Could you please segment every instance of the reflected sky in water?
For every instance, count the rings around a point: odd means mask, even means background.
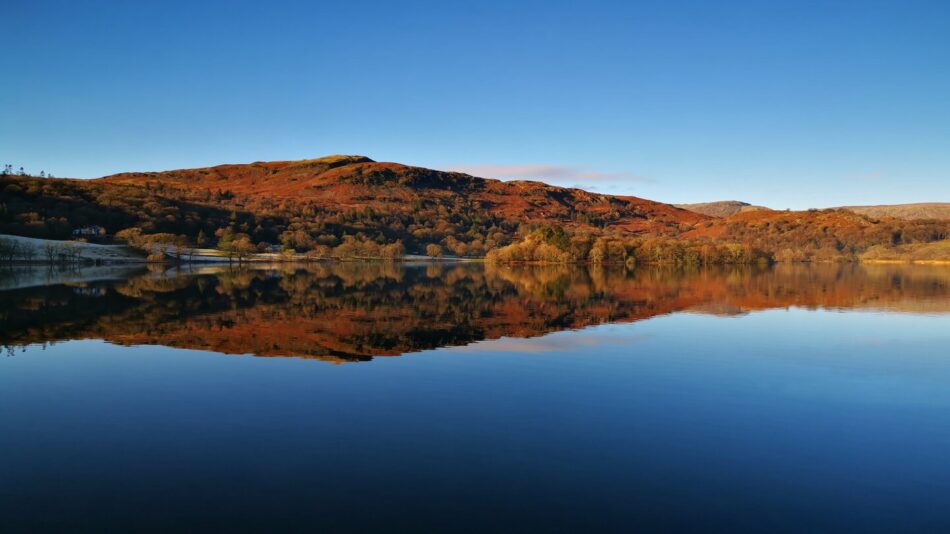
[[[195,529],[270,530],[292,527],[336,531],[528,529],[550,531],[647,529],[937,531],[950,527],[950,465],[944,458],[950,443],[950,315],[942,308],[947,288],[939,271],[827,271],[715,273],[612,273],[600,287],[586,274],[546,276],[486,273],[482,267],[465,267],[467,274],[420,278],[403,272],[401,282],[379,285],[377,276],[306,275],[306,299],[259,291],[248,305],[255,284],[206,279],[207,298],[192,298],[198,280],[124,286],[133,303],[110,295],[118,285],[109,284],[99,320],[85,322],[66,294],[27,288],[2,292],[4,306],[65,306],[70,313],[46,312],[50,324],[30,331],[53,345],[27,344],[0,364],[0,463],[0,509],[6,529],[168,529],[187,525]],[[447,346],[422,347],[353,365],[326,365],[309,358],[268,358],[164,346],[187,339],[180,332],[196,318],[232,318],[226,332],[244,332],[249,324],[277,325],[279,308],[307,311],[306,324],[318,324],[333,309],[344,332],[317,329],[320,350],[332,345],[349,356],[366,336],[357,327],[382,312],[399,315],[397,340],[431,339],[446,315],[468,321]],[[131,334],[112,322],[154,319],[146,344],[120,345]],[[420,315],[431,323],[424,337],[404,294],[444,297]]]

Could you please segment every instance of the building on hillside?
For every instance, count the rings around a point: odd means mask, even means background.
[[[100,226],[96,225],[91,225],[89,226],[77,228],[72,231],[72,235],[75,237],[99,237],[107,235],[106,229]]]

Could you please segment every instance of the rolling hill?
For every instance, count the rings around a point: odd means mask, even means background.
[[[0,233],[49,239],[70,239],[76,229],[98,224],[111,235],[127,229],[159,241],[172,239],[208,248],[238,241],[261,250],[281,247],[323,256],[333,251],[335,257],[378,257],[379,247],[391,245],[387,257],[436,249],[437,253],[481,257],[494,249],[517,242],[539,226],[558,227],[568,235],[588,240],[580,250],[590,248],[594,235],[626,240],[626,247],[638,246],[628,240],[671,240],[728,243],[749,245],[787,259],[852,259],[872,246],[888,247],[945,240],[950,220],[908,220],[885,216],[870,216],[847,210],[775,211],[734,201],[679,207],[632,196],[613,196],[530,181],[503,181],[388,162],[376,162],[367,157],[338,155],[298,161],[260,162],[158,172],[129,172],[91,180],[57,179],[4,175],[0,179]]]
[[[93,180],[45,179],[7,175],[2,181],[3,207],[0,216],[0,232],[42,238],[69,238],[73,228],[96,224],[105,227],[110,234],[132,226],[148,234],[181,234],[201,245],[214,244],[229,235],[246,234],[253,243],[280,244],[300,250],[337,246],[348,239],[381,243],[401,241],[409,252],[422,251],[427,244],[438,244],[456,255],[483,255],[487,249],[514,241],[523,225],[558,224],[574,232],[600,232],[607,228],[623,233],[673,236],[708,217],[665,204],[630,196],[611,196],[527,181],[502,181],[393,163],[376,162],[363,156],[331,156],[309,160],[268,162],[157,172],[124,173]]]
[[[908,220],[889,217],[874,218],[841,208],[835,209],[796,211],[761,210],[741,212],[728,217],[712,219],[683,234],[682,238],[743,243],[773,252],[777,259],[788,261],[833,260],[852,260],[868,249],[875,246],[894,247],[915,243],[926,243],[944,240],[950,235],[950,220]]]
[[[939,220],[950,219],[950,203],[931,202],[933,203],[918,203],[883,205],[857,206],[845,206],[833,207],[827,209],[843,209],[871,217],[890,217],[911,220],[938,219]],[[770,208],[752,205],[741,201],[728,200],[712,202],[687,204],[676,204],[675,206],[684,209],[713,217],[728,217],[742,212],[762,210],[769,210]]]
[[[881,205],[863,206],[844,206],[840,209],[846,209],[854,212],[872,217],[891,217],[914,220],[923,219],[950,219],[950,203],[911,203],[909,204]]]
[[[676,204],[675,206],[680,208],[713,217],[727,217],[741,212],[750,211],[763,210],[770,209],[760,206],[756,206],[745,202],[730,200],[725,201],[719,201],[702,203],[684,204]]]
[[[534,181],[504,181],[475,177],[461,173],[440,171],[394,163],[376,162],[364,156],[330,156],[310,160],[257,163],[152,173],[125,173],[99,179],[102,183],[137,186],[149,188],[160,187],[165,191],[176,189],[176,193],[198,202],[219,191],[225,190],[234,201],[227,204],[240,208],[258,208],[262,204],[285,203],[317,206],[325,212],[372,211],[381,213],[410,215],[423,207],[442,206],[472,214],[479,211],[504,220],[530,223],[543,221],[560,223],[580,229],[594,229],[608,224],[620,231],[670,233],[680,224],[690,225],[704,218],[693,213],[662,203],[629,196],[615,196],[592,193],[579,189],[557,187]]]

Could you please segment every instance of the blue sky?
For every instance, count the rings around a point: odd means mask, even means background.
[[[950,1],[702,2],[140,2],[5,0],[0,6],[5,36],[0,51],[0,162],[72,177],[94,177],[127,170],[155,170],[348,153],[442,169],[462,169],[498,177],[536,178],[555,183],[674,202],[738,199],[779,208],[950,200]]]

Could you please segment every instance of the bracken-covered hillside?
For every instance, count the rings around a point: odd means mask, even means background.
[[[450,254],[482,255],[487,249],[513,241],[522,226],[557,224],[578,232],[599,232],[606,228],[630,234],[677,235],[707,217],[661,203],[633,197],[604,195],[524,181],[507,182],[392,163],[380,163],[361,156],[332,156],[310,160],[254,163],[162,172],[125,173],[94,180],[59,180],[7,177],[3,180],[3,210],[0,228],[5,232],[38,237],[67,238],[71,228],[100,223],[111,233],[134,226],[146,233],[183,234],[208,246],[228,232],[248,234],[253,242],[279,243],[301,250],[339,244],[345,237],[359,235],[379,243],[402,240],[409,251],[421,251],[426,244],[442,244]]]
[[[407,252],[481,257],[491,250],[520,241],[538,227],[558,228],[569,242],[593,245],[597,236],[618,240],[616,250],[702,250],[702,242],[745,245],[784,260],[852,260],[871,247],[892,247],[946,240],[950,220],[914,220],[869,216],[842,209],[789,212],[739,206],[739,212],[723,217],[714,217],[638,197],[605,195],[529,181],[502,181],[399,164],[376,162],[363,156],[330,156],[311,160],[266,162],[158,172],[125,173],[94,180],[49,179],[7,175],[0,176],[0,234],[68,240],[76,229],[99,224],[111,235],[127,236],[146,243],[173,240],[208,247],[241,243],[242,251],[252,247],[270,250],[275,246],[321,256],[348,257],[395,257]],[[658,240],[681,242],[672,249]],[[380,255],[381,244],[389,247]]]
[[[864,251],[875,246],[891,247],[914,243],[925,243],[944,240],[950,236],[950,221],[928,220],[910,220],[891,218],[873,218],[843,209],[828,209],[824,210],[790,211],[761,210],[741,212],[729,217],[709,220],[682,234],[682,238],[742,243],[772,252],[780,260],[841,260],[854,259]]]
[[[860,206],[845,206],[841,209],[846,209],[857,213],[874,217],[892,217],[908,219],[950,219],[950,203],[944,202],[934,202],[930,203],[919,203],[884,205]]]

